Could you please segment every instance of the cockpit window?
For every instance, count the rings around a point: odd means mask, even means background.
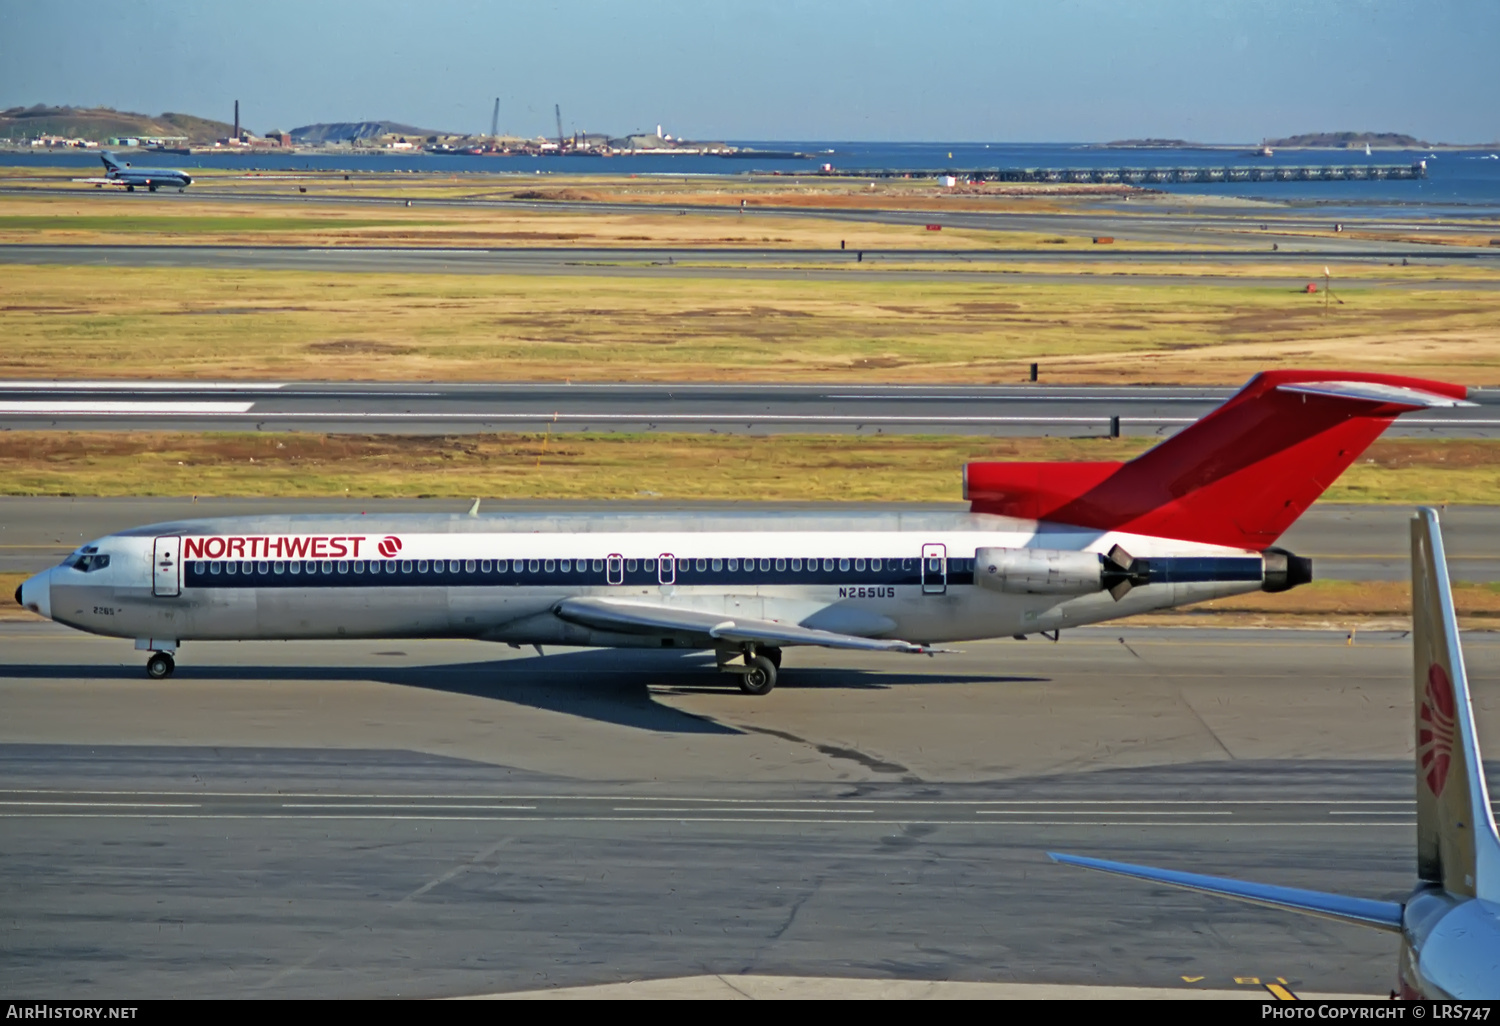
[[[86,552],[69,561],[68,565],[85,573],[103,569],[110,565],[110,554],[92,553]]]

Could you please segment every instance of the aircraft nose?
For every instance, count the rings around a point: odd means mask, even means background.
[[[50,570],[23,582],[16,592],[17,602],[27,609],[49,619],[51,618],[50,603]]]

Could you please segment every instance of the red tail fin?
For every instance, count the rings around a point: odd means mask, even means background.
[[[1458,405],[1468,393],[1464,386],[1403,376],[1352,372],[1274,371],[1256,375],[1242,390],[1209,415],[1127,463],[973,463],[965,466],[965,493],[974,511],[1253,549],[1269,547],[1400,413],[1425,407]]]

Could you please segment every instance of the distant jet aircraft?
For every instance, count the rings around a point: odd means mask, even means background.
[[[176,187],[180,191],[192,184],[193,178],[181,169],[157,168],[135,168],[128,162],[120,162],[113,152],[106,151],[100,156],[107,172],[102,180],[93,180],[99,184],[109,184],[124,185],[127,191],[134,191],[137,186],[143,186],[155,193],[159,187]]]
[[[29,609],[80,630],[136,640],[153,678],[171,674],[178,644],[191,639],[465,637],[513,644],[705,649],[753,695],[771,691],[786,647],[801,646],[924,654],[949,641],[1044,634],[1127,615],[1258,590],[1281,591],[1311,580],[1311,561],[1272,546],[1278,537],[1400,413],[1463,403],[1465,386],[1382,374],[1275,371],[1258,375],[1217,410],[1128,463],[972,463],[963,469],[970,512],[863,511],[702,513],[564,512],[485,515],[295,515],[193,520],[136,528],[95,541],[21,586],[16,599]]]
[[[1417,885],[1404,903],[1386,902],[1060,854],[1048,853],[1055,861],[1399,934],[1402,938],[1397,993],[1403,998],[1500,999],[1500,844],[1483,771],[1437,512],[1423,507],[1411,523],[1416,791],[1417,795]]]

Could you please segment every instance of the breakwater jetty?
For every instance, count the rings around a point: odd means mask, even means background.
[[[826,165],[819,173],[825,176],[860,178],[951,178],[971,182],[1015,182],[1142,185],[1186,183],[1295,182],[1382,180],[1414,180],[1427,178],[1426,161],[1418,161],[1411,164],[1385,165],[1343,165],[1194,167],[1154,168],[1125,167],[1063,168],[1018,168],[963,170],[945,169],[843,169]]]

